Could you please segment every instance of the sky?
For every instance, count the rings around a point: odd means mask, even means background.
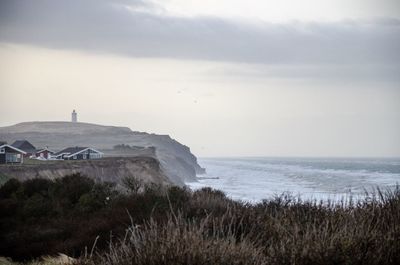
[[[70,120],[71,110],[76,109],[79,121],[106,125],[127,126],[133,130],[168,135],[188,146],[196,156],[363,156],[400,156],[400,3],[395,0],[305,0],[297,1],[279,0],[152,0],[71,0],[67,1],[47,0],[0,0],[0,127],[27,121]]]

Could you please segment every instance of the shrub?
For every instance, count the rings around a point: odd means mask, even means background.
[[[29,179],[22,183],[23,192],[25,196],[30,197],[34,195],[35,194],[39,194],[45,197],[47,197],[49,193],[50,187],[51,187],[53,183],[51,180],[45,179],[36,178],[34,179]]]
[[[169,201],[169,202],[177,208],[180,209],[185,206],[189,202],[190,196],[190,192],[184,188],[182,188],[175,186],[171,186],[170,188],[169,186],[167,193]]]
[[[41,194],[37,193],[35,193],[35,194],[27,199],[24,204],[23,209],[22,215],[26,218],[37,217],[48,216],[51,210],[51,205],[49,201],[44,198]]]
[[[21,184],[17,179],[11,178],[13,179],[8,180],[5,184],[0,187],[0,199],[6,198],[10,198],[13,193],[14,193],[20,188]]]
[[[130,177],[126,177],[122,178],[122,185],[131,193],[136,194],[138,193],[140,189],[142,189],[144,185],[142,181],[138,178],[137,177],[129,176]]]
[[[76,174],[56,181],[29,181],[21,183],[13,180],[0,190],[0,255],[20,260],[27,260],[44,255],[52,255],[60,252],[75,257],[81,257],[80,262],[94,264],[276,264],[367,264],[400,264],[400,187],[392,191],[379,191],[366,195],[365,199],[351,203],[336,203],[324,204],[313,201],[302,201],[286,194],[257,204],[251,204],[230,200],[222,192],[207,188],[193,192],[179,187],[163,187],[156,185],[145,185],[142,192],[125,194],[117,192],[111,183],[97,183],[86,177]],[[96,239],[95,257],[84,258],[85,247],[91,247]]]
[[[302,201],[286,194],[255,205],[234,202],[209,189],[188,193],[188,201],[190,208],[180,208],[181,214],[169,214],[162,220],[152,218],[143,226],[134,225],[129,228],[130,233],[118,242],[110,245],[110,250],[98,252],[97,258],[81,261],[85,263],[101,264],[273,264],[400,264],[400,244],[398,239],[400,234],[400,193],[398,187],[395,192],[380,193],[375,197],[370,197],[354,206],[350,204],[338,204],[332,203],[327,205],[316,202]],[[188,212],[203,206],[207,214],[188,215]],[[210,207],[199,203],[200,198],[215,203]],[[184,194],[182,190],[175,188],[174,193]],[[175,201],[168,200],[173,206]]]
[[[89,192],[85,193],[80,197],[78,202],[77,207],[79,211],[88,213],[94,211],[99,210],[107,205],[113,197],[117,195],[116,191],[114,189],[116,184],[105,182],[103,183],[98,183],[94,184],[92,188]]]
[[[105,202],[100,200],[92,193],[84,193],[80,198],[77,207],[79,212],[80,211],[86,213],[92,212],[101,208]]]
[[[55,196],[72,205],[77,203],[82,195],[91,191],[94,185],[94,180],[82,175],[78,173],[76,174],[72,174],[56,180],[54,194]]]
[[[175,218],[168,216],[165,225],[160,225],[152,220],[141,229],[135,226],[129,227],[129,233],[123,241],[110,246],[110,251],[106,254],[101,254],[93,259],[85,262],[94,264],[145,265],[172,264],[189,264],[193,265],[214,264],[226,265],[237,264],[249,265],[266,264],[266,260],[262,253],[261,249],[245,239],[237,242],[232,234],[226,234],[222,237],[216,236],[218,228],[218,223],[213,228],[214,233],[210,234],[206,227],[206,220],[203,220],[200,224],[188,222],[181,216]]]

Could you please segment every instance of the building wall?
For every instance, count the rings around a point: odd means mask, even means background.
[[[77,155],[76,154],[76,158],[72,157],[68,158],[68,160],[84,160],[95,159],[102,158],[102,154],[95,152],[91,150],[88,150],[84,152]]]
[[[23,155],[20,153],[8,147],[5,147],[5,153],[0,153],[0,164],[10,163],[8,162],[6,161],[11,159],[12,161],[11,163],[20,163],[22,160]]]
[[[36,157],[42,157],[46,159],[50,158],[49,157],[50,152],[47,150],[44,151],[39,153],[36,153]]]
[[[83,156],[85,156],[83,154],[80,154],[76,155],[76,158],[72,157],[68,158],[68,160],[83,160]]]

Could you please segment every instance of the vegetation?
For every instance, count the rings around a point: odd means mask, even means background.
[[[7,182],[10,178],[7,176],[1,173],[0,174],[0,186]]]
[[[45,255],[55,255],[60,252],[76,258],[82,264],[292,264],[400,264],[400,189],[367,195],[362,201],[323,204],[315,201],[305,201],[285,195],[255,205],[231,200],[221,192],[207,188],[194,192],[178,187],[163,187],[152,185],[145,185],[141,182],[128,179],[124,181],[127,189],[119,192],[111,183],[95,183],[92,179],[76,174],[54,181],[35,179],[23,182],[12,179],[0,188],[0,255],[23,261]]]
[[[127,189],[129,193],[133,194],[137,194],[138,193],[140,189],[144,188],[144,184],[143,181],[138,178],[132,177],[124,177],[122,180],[122,185]]]
[[[126,150],[124,151],[137,150],[143,149],[146,147],[138,146],[133,146],[125,144],[120,144],[113,146],[113,149],[116,150]]]
[[[39,165],[44,165],[60,163],[65,161],[55,160],[41,160],[33,158],[24,158],[24,162],[23,164],[19,164],[19,166]],[[12,166],[18,166],[16,164]]]

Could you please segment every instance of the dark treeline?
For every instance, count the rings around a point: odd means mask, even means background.
[[[23,182],[11,179],[0,188],[0,256],[10,257],[19,261],[32,259],[44,255],[63,253],[78,258],[79,263],[88,264],[282,264],[400,264],[400,190],[378,192],[374,195],[368,195],[362,200],[355,202],[324,204],[313,201],[304,201],[288,196],[282,196],[255,204],[251,204],[230,200],[222,192],[206,188],[193,192],[183,188],[146,185],[131,178],[124,179],[125,190],[118,189],[112,183],[97,183],[89,178],[77,174],[54,180],[34,179]]]

